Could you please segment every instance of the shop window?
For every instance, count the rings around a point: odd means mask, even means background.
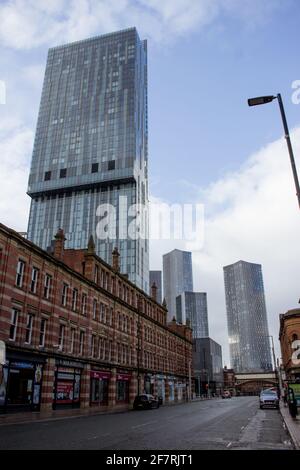
[[[22,287],[23,283],[25,267],[25,262],[19,259],[17,267],[16,280],[16,284],[18,287]]]
[[[91,380],[91,403],[97,404],[100,405],[107,405],[108,403],[108,386],[109,382],[108,378],[104,378],[92,377]],[[98,375],[100,374],[94,373],[93,374],[94,376]]]
[[[18,320],[19,314],[20,313],[17,309],[13,309],[12,311],[11,318],[10,330],[9,339],[13,341],[15,341],[16,337]]]
[[[37,268],[33,267],[32,269],[31,284],[30,289],[32,293],[36,293],[37,288],[38,276],[39,270]]]
[[[129,400],[129,382],[124,380],[118,380],[117,383],[117,401],[126,402],[130,401]]]
[[[32,314],[28,314],[27,317],[26,331],[25,336],[25,343],[27,344],[31,344],[32,337],[33,321],[34,318]]]
[[[42,317],[40,327],[39,344],[40,347],[44,347],[45,346],[45,342],[46,330],[47,321],[44,317],[43,319]]]

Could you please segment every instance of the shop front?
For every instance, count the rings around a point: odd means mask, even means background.
[[[131,374],[127,373],[121,373],[117,372],[116,379],[116,400],[117,404],[128,403],[129,403],[129,387],[131,378]]]
[[[80,408],[80,398],[81,376],[83,364],[71,361],[63,360],[56,360],[55,378],[53,396],[53,409],[62,408]]]
[[[177,401],[183,401],[185,398],[186,383],[179,382],[176,384],[177,394]]]
[[[145,374],[144,379],[144,390],[146,394],[149,394],[154,395],[154,383],[155,377],[151,374]]]
[[[174,377],[168,377],[167,381],[169,389],[169,402],[174,402],[175,398],[175,390]]]
[[[91,406],[108,406],[108,397],[109,383],[111,375],[110,371],[100,371],[92,370],[90,373],[91,382],[90,389],[91,392],[90,401]]]
[[[8,353],[5,363],[1,368],[0,379],[0,412],[33,411],[40,411],[42,377],[43,375],[43,369],[45,358],[16,353]]]
[[[157,397],[162,400],[162,403],[166,402],[165,401],[165,378],[167,378],[163,375],[158,375],[160,374],[156,375],[157,387]]]

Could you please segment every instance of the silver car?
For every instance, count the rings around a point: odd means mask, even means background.
[[[266,389],[261,391],[259,401],[260,405],[260,409],[267,408],[274,408],[279,409],[279,400],[278,395],[276,390],[272,389]]]

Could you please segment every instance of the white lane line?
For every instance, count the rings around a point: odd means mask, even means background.
[[[157,422],[157,420],[153,421],[152,421],[144,423],[139,425],[133,426],[130,428],[134,429],[142,427],[148,425],[153,424]]]
[[[225,447],[229,448],[232,444],[232,442],[229,442],[227,446]]]
[[[242,426],[241,429],[242,430],[246,427],[244,426]]]

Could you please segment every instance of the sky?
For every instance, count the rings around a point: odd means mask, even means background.
[[[33,142],[48,48],[57,45],[129,27],[136,26],[141,38],[148,40],[149,182],[151,200],[157,202],[202,204],[204,208],[204,243],[200,247],[191,241],[157,240],[150,242],[150,264],[152,269],[161,269],[162,254],[176,247],[193,251],[194,290],[207,292],[210,336],[222,345],[224,364],[229,362],[225,299],[222,268],[241,259],[262,264],[270,333],[275,337],[276,355],[280,356],[278,338],[279,314],[297,306],[300,295],[300,246],[299,242],[300,216],[277,102],[249,109],[247,102],[248,97],[282,93],[297,165],[300,169],[300,98],[299,39],[300,8],[298,0],[51,0],[16,0],[0,1],[0,221],[19,231],[26,231],[30,200],[26,192]],[[6,91],[4,104],[3,85]]]

